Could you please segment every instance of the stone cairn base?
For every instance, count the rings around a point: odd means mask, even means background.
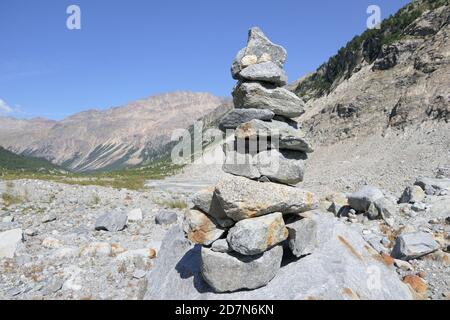
[[[283,255],[283,245],[290,235],[285,222],[299,220],[301,213],[315,209],[318,204],[313,194],[293,186],[303,180],[307,154],[314,151],[303,132],[293,118],[300,116],[304,111],[304,102],[293,93],[283,88],[287,83],[287,77],[283,68],[287,55],[285,48],[271,42],[260,29],[255,27],[250,30],[247,46],[239,51],[232,65],[232,77],[239,81],[233,91],[234,109],[221,120],[220,127],[223,131],[234,130],[235,140],[223,147],[227,157],[222,169],[228,174],[219,181],[215,189],[207,190],[196,195],[193,200],[194,208],[186,214],[183,227],[188,239],[197,244],[201,244],[201,270],[204,280],[217,292],[231,292],[243,289],[255,289],[266,285],[274,278],[281,266]]]

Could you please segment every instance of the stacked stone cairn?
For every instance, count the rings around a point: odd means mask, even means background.
[[[313,194],[294,186],[303,180],[306,156],[314,150],[293,118],[300,116],[304,111],[304,105],[301,99],[283,87],[288,81],[283,69],[287,54],[284,48],[274,44],[264,35],[260,29],[255,27],[250,30],[247,46],[238,53],[232,65],[232,77],[239,81],[233,91],[235,109],[229,113],[221,120],[220,127],[223,131],[233,130],[234,140],[224,146],[226,157],[223,169],[226,173],[215,187],[195,195],[193,199],[194,208],[186,214],[183,227],[188,239],[201,246],[201,272],[204,279],[216,292],[232,292],[244,289],[255,289],[266,285],[274,278],[281,267],[285,244],[289,243],[290,232],[286,226],[286,221],[294,221],[301,218],[302,213],[313,210],[317,207],[317,202]]]

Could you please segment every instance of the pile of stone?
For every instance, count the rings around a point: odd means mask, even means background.
[[[300,116],[304,111],[303,101],[294,94],[282,87],[287,84],[287,77],[283,69],[287,54],[285,49],[272,43],[258,28],[251,28],[247,46],[239,52],[232,66],[232,77],[239,81],[233,92],[235,109],[225,116],[219,125],[222,130],[231,130],[235,137],[234,142],[225,146],[226,158],[223,169],[227,173],[218,183],[214,190],[208,190],[195,196],[193,200],[195,207],[185,215],[184,230],[189,240],[202,245],[201,256],[201,273],[205,281],[217,292],[231,292],[243,289],[255,289],[266,285],[274,278],[281,266],[283,254],[283,246],[290,234],[285,221],[299,219],[301,213],[315,209],[318,205],[313,194],[293,186],[304,179],[304,163],[307,158],[307,154],[314,151],[303,132],[292,118]],[[291,248],[293,252],[302,251],[296,248],[295,233],[293,229],[292,234]]]

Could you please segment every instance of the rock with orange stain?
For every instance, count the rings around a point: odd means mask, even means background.
[[[224,230],[220,228],[212,218],[200,211],[196,210],[190,210],[186,212],[183,224],[183,229],[187,236],[187,238],[195,244],[208,245],[212,244],[215,240],[219,239],[223,234]]]
[[[227,239],[230,246],[234,251],[244,255],[256,255],[264,252],[288,238],[288,230],[286,229],[282,214],[280,213],[275,213],[269,215],[240,221],[232,228],[229,231]]]
[[[417,293],[422,296],[426,295],[427,291],[428,291],[428,287],[424,280],[420,277],[415,275],[408,275],[403,278],[403,282],[407,284]]]
[[[299,188],[273,183],[264,183],[237,176],[225,175],[218,183],[215,190],[215,194],[227,216],[235,221],[239,221],[250,218],[266,215],[271,213],[280,212],[284,214],[293,213],[301,213],[315,209],[318,205],[318,201],[312,193]]]

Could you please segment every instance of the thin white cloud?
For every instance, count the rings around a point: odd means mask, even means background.
[[[12,113],[14,111],[4,100],[0,99],[0,112],[7,113]]]

